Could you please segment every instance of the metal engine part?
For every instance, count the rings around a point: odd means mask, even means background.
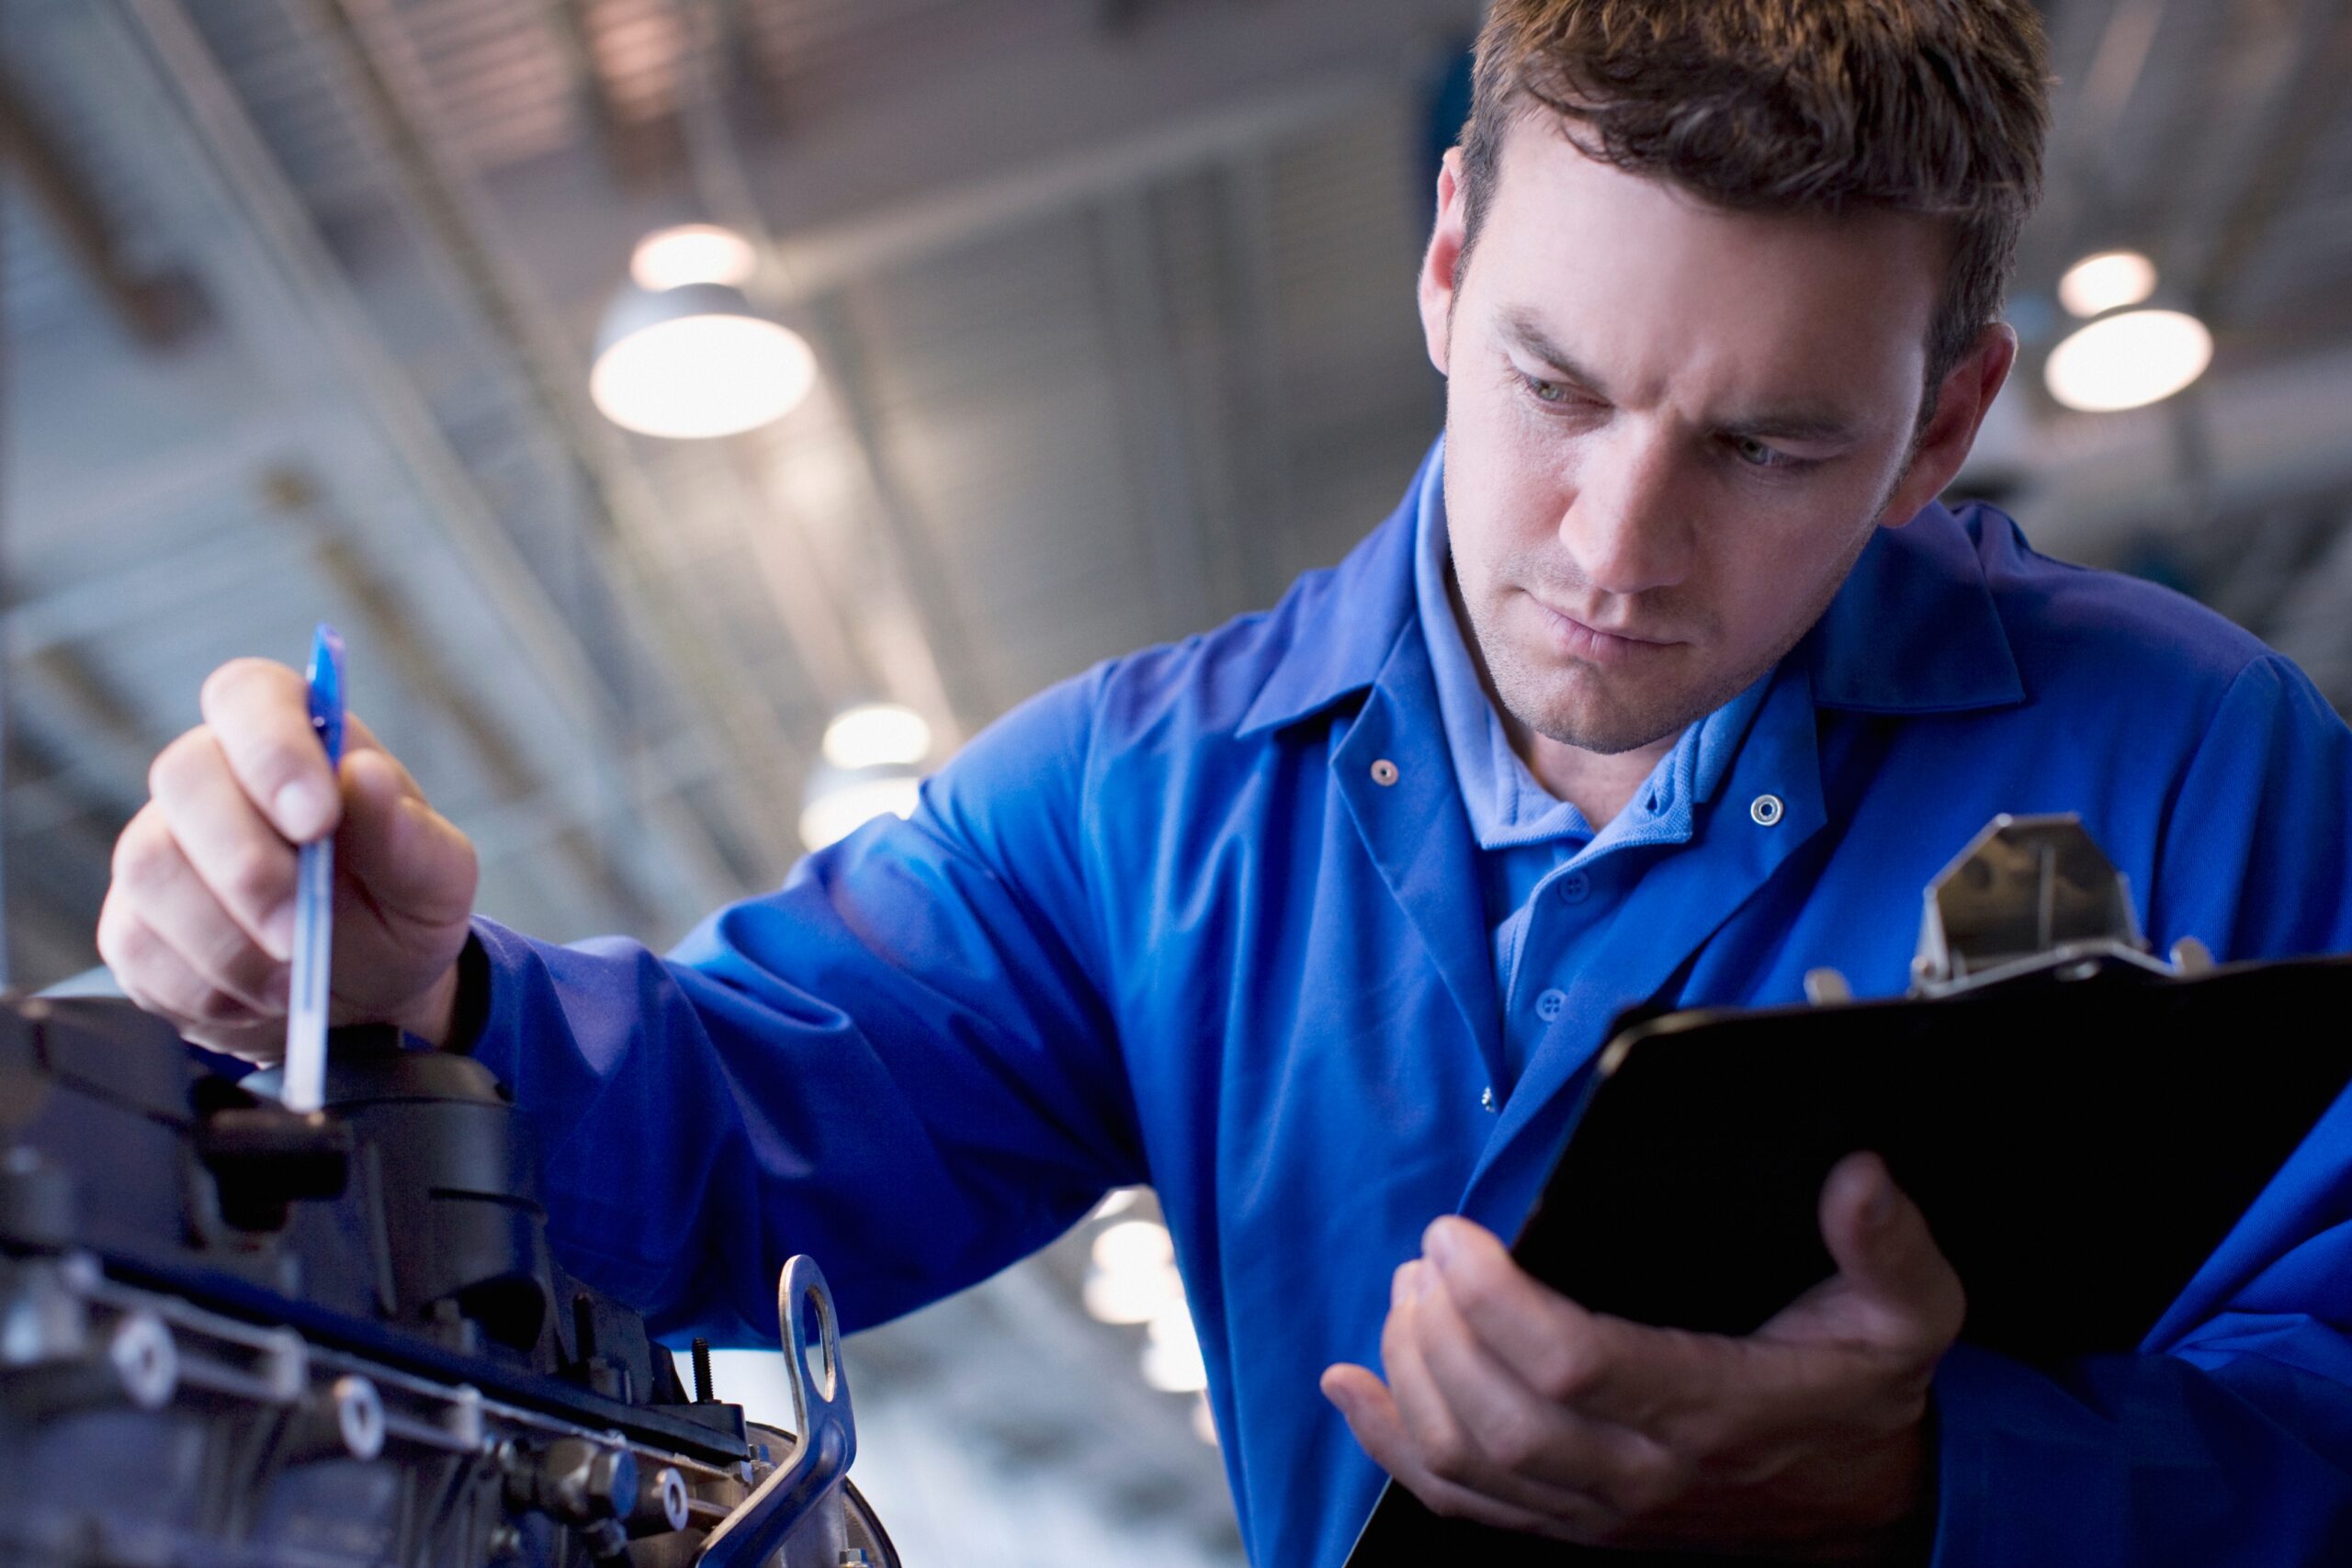
[[[533,1160],[511,1109],[486,1070],[461,1056],[406,1050],[389,1031],[338,1033],[322,1115],[299,1118],[203,1064],[168,1028],[118,1001],[0,999],[0,1560],[15,1568],[678,1568],[706,1562],[741,1568],[896,1568],[891,1543],[846,1477],[855,1441],[830,1292],[813,1261],[794,1258],[778,1287],[801,1437],[745,1422],[740,1406],[690,1395],[639,1314],[573,1280],[548,1256]]]

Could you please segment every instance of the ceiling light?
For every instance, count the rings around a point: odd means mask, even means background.
[[[1113,1190],[1106,1193],[1088,1217],[1089,1223],[1111,1220],[1136,1204],[1144,1188],[1130,1186]]]
[[[2155,265],[2145,254],[2127,250],[2114,250],[2084,257],[2066,271],[2057,287],[2060,301],[2073,315],[2086,319],[2111,310],[2143,303],[2155,292],[2158,279]]]
[[[844,839],[865,823],[884,816],[910,817],[919,803],[921,780],[910,773],[896,771],[850,774],[820,768],[812,782],[797,823],[803,842],[811,852]]]
[[[2209,366],[2214,349],[2210,331],[2196,317],[2174,310],[2144,310],[2109,316],[2080,328],[2051,352],[2044,377],[2052,396],[2067,408],[2088,412],[2113,412],[2146,405],[2172,396],[2196,380]]]
[[[737,288],[716,282],[694,282],[654,292],[626,286],[606,312],[591,375],[590,393],[599,410],[619,425],[642,434],[677,439],[718,437],[752,429],[781,417],[806,398],[815,380],[815,355],[798,334],[759,313]]]
[[[639,242],[631,256],[630,274],[639,288],[652,293],[693,283],[713,283],[740,288],[755,271],[756,258],[752,244],[742,235],[718,225],[697,223],[669,228],[650,233]]]
[[[1205,1390],[1207,1382],[1204,1361],[1189,1313],[1181,1305],[1151,1320],[1142,1355],[1142,1373],[1147,1385],[1165,1393],[1192,1393]]]
[[[1107,1227],[1093,1239],[1091,1257],[1094,1265],[1111,1272],[1143,1272],[1173,1265],[1172,1239],[1165,1227],[1153,1220],[1126,1220]]]
[[[837,768],[854,769],[880,765],[910,766],[922,762],[932,749],[932,728],[920,714],[901,705],[875,702],[852,707],[837,715],[825,730],[821,748],[826,760]]]
[[[1182,1309],[1185,1302],[1180,1277],[1172,1266],[1151,1270],[1117,1271],[1090,1267],[1081,1286],[1081,1302],[1089,1314],[1102,1323],[1119,1325],[1149,1323],[1171,1309]]]

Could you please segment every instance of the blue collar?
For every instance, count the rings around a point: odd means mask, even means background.
[[[1986,532],[2014,530],[2014,524],[1991,507],[1971,506],[1958,513],[1933,502],[1905,527],[1880,529],[1818,624],[1782,663],[1798,663],[1810,673],[1815,706],[1878,713],[1943,713],[2009,705],[2025,700],[2024,689],[1980,558],[1979,540]],[[1442,458],[1442,442],[1433,446],[1399,508],[1335,568],[1307,575],[1267,624],[1282,649],[1238,728],[1243,737],[1308,719],[1373,687],[1400,637],[1419,635],[1414,564],[1419,494]]]

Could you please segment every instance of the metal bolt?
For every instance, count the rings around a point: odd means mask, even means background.
[[[330,1390],[336,1429],[346,1452],[354,1459],[371,1461],[380,1454],[384,1443],[386,1424],[380,1395],[375,1384],[366,1377],[351,1374],[338,1378]]]
[[[107,1359],[119,1381],[122,1394],[138,1409],[153,1411],[169,1403],[176,1388],[178,1376],[176,1348],[171,1330],[153,1313],[141,1308],[127,1314],[118,1324],[107,1346]]]
[[[684,1529],[690,1517],[688,1491],[677,1469],[664,1465],[648,1472],[641,1469],[637,1495],[626,1523],[629,1536],[637,1538]]]
[[[695,1385],[695,1402],[699,1404],[715,1403],[714,1384],[709,1343],[706,1337],[695,1337],[691,1344],[692,1363]]]

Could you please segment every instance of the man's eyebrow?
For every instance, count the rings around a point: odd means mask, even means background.
[[[1781,410],[1766,410],[1724,421],[1716,426],[1719,434],[1734,439],[1750,438],[1826,445],[1849,443],[1863,433],[1864,424],[1851,414],[1827,407],[1796,406]],[[1532,311],[1509,309],[1500,314],[1505,332],[1513,341],[1565,378],[1606,400],[1609,397],[1601,379],[1554,340]]]
[[[1555,342],[1532,312],[1521,308],[1501,312],[1502,324],[1509,336],[1555,371],[1605,400],[1609,395],[1600,378]]]
[[[1830,410],[1793,409],[1764,412],[1719,424],[1719,434],[1736,439],[1751,438],[1785,441],[1802,444],[1837,445],[1852,441],[1862,433],[1862,425],[1850,416]]]

